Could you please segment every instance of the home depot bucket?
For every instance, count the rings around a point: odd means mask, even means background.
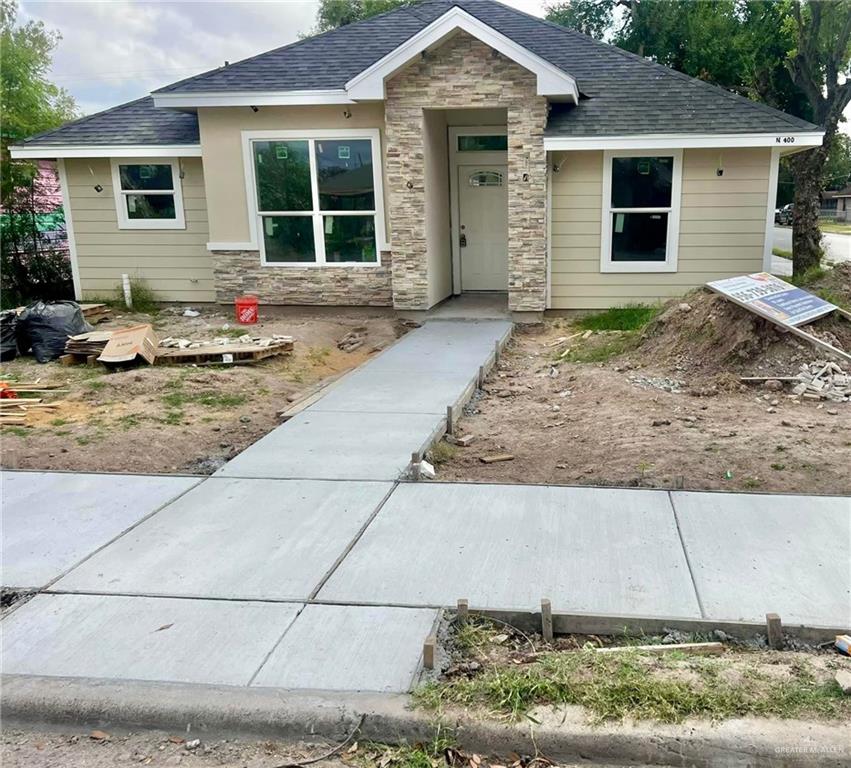
[[[255,324],[258,320],[258,301],[257,297],[251,296],[243,296],[235,298],[236,318],[237,322],[241,324]]]

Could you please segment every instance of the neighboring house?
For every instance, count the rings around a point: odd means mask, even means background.
[[[543,310],[593,308],[666,299],[712,279],[761,270],[770,264],[778,157],[822,143],[821,128],[490,0],[425,1],[163,87],[150,96],[24,141],[12,156],[58,158],[74,250],[77,293],[103,295],[125,272],[143,277],[164,300],[231,302],[235,295],[253,293],[266,303],[388,306],[420,311],[463,291],[506,291],[511,310],[537,317]]]
[[[25,217],[24,228],[29,229],[32,225],[32,217],[41,247],[48,247],[56,251],[68,251],[68,245],[63,208],[63,199],[57,174],[56,163],[48,160],[37,160],[37,172],[33,181],[31,205],[27,205],[26,213],[19,211],[10,213],[0,206],[0,230],[5,231],[15,217]],[[26,246],[32,249],[32,243],[28,242]]]
[[[834,218],[838,221],[842,222],[851,220],[849,213],[851,210],[851,186],[849,186],[837,191],[827,191],[823,193],[822,198],[821,215],[827,218]]]

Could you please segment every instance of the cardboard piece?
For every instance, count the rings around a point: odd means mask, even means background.
[[[149,364],[154,364],[157,352],[159,341],[151,325],[146,324],[122,329],[113,332],[102,352],[97,359],[106,364],[116,364],[129,363],[141,358]]]

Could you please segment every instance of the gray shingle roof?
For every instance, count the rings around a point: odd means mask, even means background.
[[[553,104],[546,135],[567,137],[669,133],[777,133],[820,130],[816,126],[578,33],[489,0],[425,0],[420,3],[365,20],[170,85],[154,92],[160,94],[342,89],[345,83],[456,5],[575,78],[583,97],[579,105]],[[115,108],[29,140],[25,144],[161,144],[198,143],[197,121],[193,115],[155,108],[149,98]]]
[[[56,129],[39,134],[17,143],[18,146],[155,145],[199,145],[199,135],[197,115],[189,113],[155,108],[152,97],[147,96],[140,99],[76,120]]]

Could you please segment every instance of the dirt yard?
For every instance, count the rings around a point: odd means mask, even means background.
[[[505,483],[538,483],[842,494],[851,493],[851,402],[818,402],[792,397],[789,384],[741,384],[739,376],[795,376],[801,364],[823,359],[823,354],[803,341],[777,334],[768,323],[708,292],[702,290],[672,304],[645,328],[633,332],[586,331],[564,318],[518,331],[505,354],[459,423],[459,432],[475,436],[469,448],[442,445],[433,454],[438,461],[437,479]],[[851,350],[851,322],[827,320],[818,325],[819,334]],[[835,272],[824,290],[851,306],[851,268]],[[511,459],[486,464],[482,460],[500,455]]]
[[[346,311],[327,312],[261,309],[261,322],[252,326],[236,326],[231,309],[202,308],[200,317],[183,317],[183,306],[170,306],[152,315],[115,312],[110,320],[95,326],[100,331],[151,322],[160,338],[171,336],[201,341],[224,336],[285,334],[295,338],[293,354],[269,358],[252,365],[202,367],[187,365],[147,366],[112,372],[100,366],[61,366],[57,361],[41,365],[28,356],[3,365],[0,378],[57,385],[68,391],[58,395],[60,405],[55,411],[28,417],[28,425],[2,427],[2,466],[32,469],[169,473],[178,472],[208,474],[281,423],[277,414],[320,385],[357,366],[392,342],[406,329],[387,313]],[[365,343],[353,352],[342,351],[336,345],[350,330],[363,327]]]

